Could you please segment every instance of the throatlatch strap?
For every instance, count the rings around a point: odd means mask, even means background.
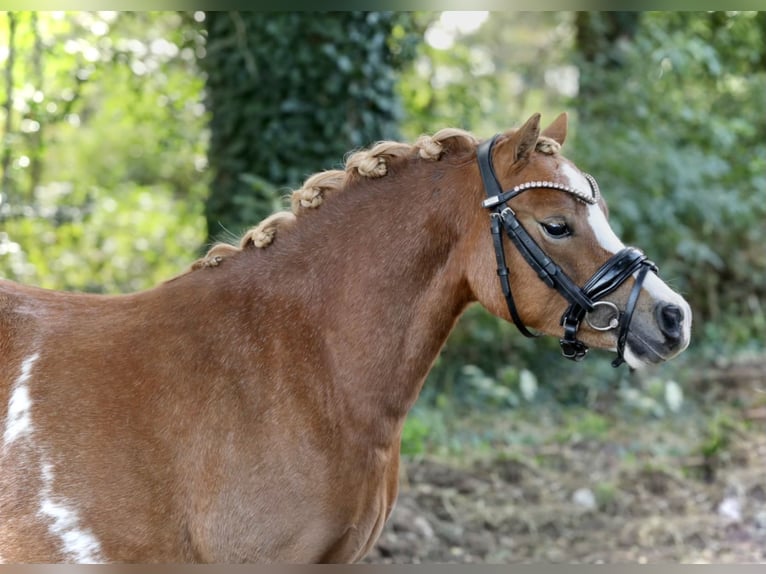
[[[497,273],[499,277],[503,294],[513,323],[524,336],[531,338],[537,336],[528,330],[521,319],[513,297],[510,283],[509,272],[506,262],[502,240],[501,227],[502,218],[499,209],[495,209],[491,215],[491,229],[497,264]],[[488,197],[495,197],[503,192],[496,177],[491,160],[492,149],[499,135],[495,135],[492,139],[482,142],[477,149],[477,158],[480,172],[484,185],[485,191]]]
[[[510,316],[518,330],[525,336],[529,338],[537,336],[528,330],[521,319],[516,306],[512,295],[509,277],[509,270],[506,264],[502,240],[500,221],[500,216],[493,213],[491,217],[491,229],[495,250],[497,265],[497,273],[499,277],[502,291],[505,297]]]

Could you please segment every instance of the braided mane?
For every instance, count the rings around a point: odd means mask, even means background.
[[[389,166],[397,162],[417,158],[426,161],[440,161],[447,151],[470,151],[478,145],[479,140],[469,132],[456,128],[444,128],[431,136],[422,135],[412,144],[389,141],[381,141],[369,148],[352,153],[346,159],[344,169],[323,171],[309,177],[300,188],[290,193],[290,211],[278,211],[244,233],[237,245],[217,242],[204,256],[193,263],[190,270],[217,266],[226,258],[248,248],[266,248],[273,242],[278,232],[283,233],[296,224],[301,215],[309,210],[319,208],[327,198],[341,191],[355,178],[381,178],[388,173]],[[553,155],[559,152],[560,144],[542,135],[537,142],[536,150],[547,155]]]

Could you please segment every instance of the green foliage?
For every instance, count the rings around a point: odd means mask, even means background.
[[[39,188],[36,197],[40,217],[13,218],[7,221],[0,235],[0,254],[4,271],[10,278],[48,288],[66,288],[94,292],[125,292],[143,289],[176,275],[188,265],[190,256],[204,238],[201,228],[201,205],[189,206],[175,199],[168,188],[161,186],[142,186],[131,182],[108,191],[91,187],[86,214],[75,209],[71,218],[57,220],[55,215],[62,207],[48,207],[53,194],[66,193],[69,188],[52,185]]]
[[[10,159],[4,174],[0,202],[0,276],[48,287],[95,291],[120,292],[149,287],[184,270],[203,239],[202,201],[205,191],[205,116],[201,101],[202,80],[196,70],[196,53],[201,38],[189,15],[174,13],[15,13],[16,31],[11,45],[7,32],[0,41],[14,57],[0,88],[0,101],[8,101],[9,91],[14,105],[2,108],[3,139]]]
[[[405,455],[414,455],[421,454],[426,451],[425,442],[427,438],[432,431],[431,428],[423,418],[418,416],[412,416],[406,420],[402,430],[401,447],[401,453]]]
[[[623,47],[623,67],[615,73],[584,65],[603,87],[603,96],[576,102],[589,121],[577,126],[569,155],[598,177],[612,208],[612,225],[627,243],[637,244],[659,262],[664,276],[689,299],[695,312],[696,335],[732,346],[765,336],[763,315],[766,308],[766,252],[763,248],[766,212],[766,127],[763,122],[766,71],[761,64],[766,40],[754,14],[648,13],[634,42]]]
[[[562,442],[577,442],[583,440],[595,440],[603,438],[608,432],[611,426],[609,420],[603,416],[593,412],[575,409],[565,415],[565,421],[558,433],[558,439]]]
[[[521,123],[531,113],[541,111],[551,115],[562,110],[562,95],[567,89],[567,81],[574,71],[568,64],[566,52],[558,47],[569,44],[571,33],[566,25],[567,13],[520,12],[496,11],[475,31],[457,35],[449,48],[438,48],[426,43],[420,44],[413,66],[402,72],[398,88],[405,104],[405,119],[402,125],[402,132],[411,140],[422,133],[432,133],[444,127],[461,127],[485,136]],[[427,13],[418,15],[424,27],[439,28],[441,24],[439,14]]]
[[[728,448],[734,435],[738,429],[739,424],[732,420],[727,413],[719,412],[710,418],[704,437],[699,446],[699,451],[705,459],[712,459],[717,457]]]
[[[486,59],[490,56],[484,47],[477,48],[470,41],[457,43],[449,49],[434,48],[427,43],[420,44],[414,65],[402,73],[398,85],[398,90],[406,104],[407,120],[403,123],[406,137],[412,140],[422,133],[432,133],[443,127],[465,127],[477,125],[488,110],[498,92],[498,81],[492,73],[494,66]],[[437,19],[437,15],[431,13],[419,15],[426,27]]]
[[[395,94],[396,70],[412,56],[414,38],[410,15],[385,12],[297,12],[264,14],[257,12],[209,12],[206,17],[207,51],[204,61],[207,78],[207,104],[211,113],[211,138],[209,156],[214,175],[206,212],[209,233],[215,237],[223,228],[237,234],[281,206],[281,193],[296,187],[310,174],[339,165],[347,151],[396,136],[401,109]]]
[[[613,506],[617,500],[619,492],[618,485],[611,481],[603,481],[601,482],[597,482],[594,487],[594,495],[599,509],[603,511]]]

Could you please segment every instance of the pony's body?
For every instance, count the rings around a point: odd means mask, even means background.
[[[361,168],[344,179],[344,188],[317,209],[307,209],[266,247],[238,250],[146,292],[116,297],[51,292],[0,280],[0,421],[5,421],[0,470],[0,561],[163,561],[351,561],[361,558],[376,540],[396,499],[401,427],[434,359],[464,307],[478,298],[493,313],[507,317],[496,281],[472,142],[444,140],[445,154],[428,163],[414,154],[390,162],[385,177],[363,177]],[[528,325],[553,333],[564,302],[541,285],[516,293]],[[584,207],[557,191],[539,190],[536,200],[573,213]],[[549,170],[555,154],[535,152],[525,158],[533,177]],[[613,348],[613,334],[588,332],[591,344]],[[598,263],[573,264],[572,275],[582,282]],[[675,354],[688,344],[688,324],[684,339],[655,354]],[[537,279],[518,264],[516,284]],[[537,206],[531,199],[519,206],[533,215]]]

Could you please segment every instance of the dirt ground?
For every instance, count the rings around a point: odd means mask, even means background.
[[[689,441],[710,445],[711,436],[686,435],[660,421],[620,425],[601,436],[544,441],[540,444],[519,446],[475,457],[472,462],[452,462],[427,456],[403,461],[398,503],[377,545],[364,562],[389,563],[451,562],[468,563],[551,562],[612,563],[674,562],[691,563],[766,563],[766,413],[741,401],[732,414],[746,422],[727,435],[720,448],[688,448]]]

